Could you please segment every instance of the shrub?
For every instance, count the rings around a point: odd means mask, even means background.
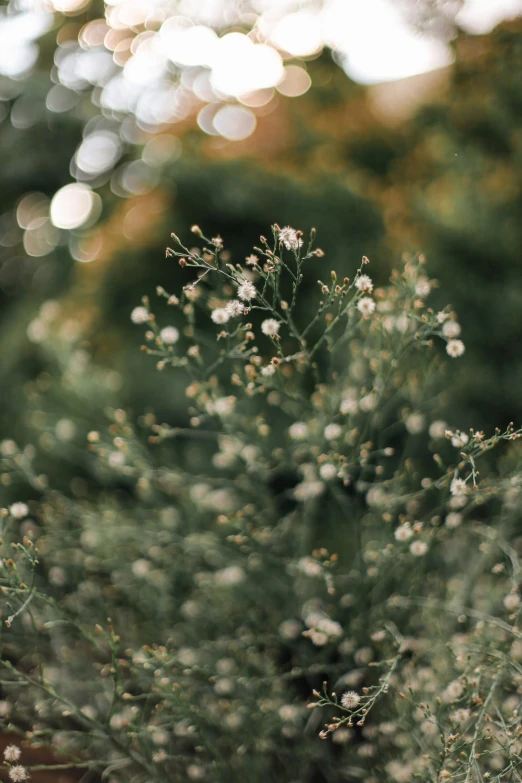
[[[521,479],[515,449],[501,472],[493,469],[479,484],[478,460],[502,440],[517,441],[522,430],[464,433],[437,418],[445,361],[456,361],[465,352],[455,314],[448,309],[435,313],[427,304],[432,286],[422,257],[408,259],[386,288],[374,288],[365,257],[352,280],[324,272],[324,253],[293,228],[274,226],[270,243],[264,236],[243,264],[232,263],[220,237],[209,239],[193,226],[200,247],[186,247],[177,236],[167,254],[195,276],[180,292],[157,289],[157,308],[146,296],[130,315],[145,331],[143,350],[162,372],[173,371],[175,393],[185,381],[186,420],[160,423],[149,410],[138,418],[118,407],[106,408],[107,425],[89,426],[94,414],[66,418],[63,411],[86,409],[112,371],[91,368],[86,352],[51,334],[46,345],[65,370],[54,383],[48,376],[33,393],[39,448],[2,441],[2,481],[19,498],[3,510],[1,593],[4,613],[1,716],[6,730],[33,744],[51,744],[64,760],[57,765],[98,770],[110,781],[299,781],[520,780],[522,635],[518,627],[520,568],[517,529]],[[78,463],[80,475],[58,491],[51,488],[42,467],[65,459]],[[317,306],[304,324],[297,304],[303,275],[319,273]],[[5,761],[12,779],[28,772],[12,750]],[[87,460],[80,447],[87,422]],[[44,413],[42,391],[50,396]]]

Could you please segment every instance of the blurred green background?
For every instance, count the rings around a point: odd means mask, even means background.
[[[174,422],[184,405],[172,375],[144,371],[139,333],[129,320],[130,310],[159,285],[176,294],[184,281],[178,267],[164,255],[172,231],[191,244],[189,225],[199,223],[209,237],[220,233],[235,260],[241,261],[273,222],[302,229],[317,228],[325,271],[352,276],[364,253],[371,259],[371,274],[377,283],[385,283],[403,253],[425,253],[430,274],[440,282],[429,300],[434,308],[451,302],[462,323],[466,352],[462,360],[451,364],[443,382],[439,408],[448,423],[488,430],[522,418],[522,359],[518,341],[522,307],[522,90],[522,24],[520,19],[503,22],[486,35],[472,35],[455,25],[445,42],[455,62],[418,76],[369,85],[352,82],[328,46],[308,56],[285,58],[310,76],[311,87],[297,97],[274,92],[270,101],[247,101],[256,129],[243,139],[226,138],[211,129],[203,111],[218,104],[201,98],[201,67],[170,71],[191,99],[179,117],[151,124],[139,119],[139,112],[104,108],[102,86],[95,76],[68,76],[64,63],[89,49],[125,66],[132,46],[119,28],[104,23],[102,6],[77,4],[64,14],[55,14],[39,38],[40,56],[25,72],[0,79],[0,344],[2,366],[0,436],[24,443],[34,439],[36,389],[44,389],[58,363],[78,360],[64,349],[62,359],[47,347],[47,336],[94,351],[95,362],[113,370],[112,385],[79,401],[64,391],[54,405],[88,429],[111,396],[137,413],[153,406],[160,417]],[[78,178],[88,195],[89,218],[70,229],[53,216],[53,196]],[[215,26],[221,36],[228,30],[247,32],[253,20],[247,15],[238,28],[224,18]],[[105,168],[79,164],[102,150]],[[316,279],[310,279],[304,307],[313,307]],[[84,146],[95,128],[99,148]],[[6,5],[4,22],[21,10]],[[107,46],[108,33],[118,33],[118,41]],[[132,36],[147,35],[138,25],[132,28]],[[67,190],[66,207],[77,196]]]

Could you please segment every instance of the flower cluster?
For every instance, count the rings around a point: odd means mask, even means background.
[[[448,425],[441,403],[445,366],[465,351],[456,317],[449,308],[435,313],[429,305],[432,286],[422,257],[406,260],[384,287],[365,256],[351,279],[325,269],[324,253],[295,228],[273,226],[271,241],[262,236],[244,264],[233,264],[222,237],[208,238],[194,225],[199,247],[189,247],[176,237],[167,253],[191,279],[172,293],[159,286],[154,306],[148,295],[131,312],[131,321],[144,329],[143,352],[155,359],[166,400],[185,400],[172,412],[133,414],[108,396],[116,388],[112,369],[97,368],[80,345],[59,358],[66,377],[49,377],[30,391],[37,447],[0,442],[1,485],[10,493],[2,511],[0,589],[4,648],[0,725],[31,743],[46,743],[66,763],[115,781],[225,780],[310,780],[323,768],[326,780],[396,783],[518,779],[522,773],[521,663],[522,553],[519,525],[522,479],[517,447],[522,431],[512,425],[491,435]],[[29,777],[16,744],[3,751],[8,776],[16,783]],[[59,479],[63,454],[79,469],[70,484],[54,490],[46,471]],[[501,474],[484,457],[500,442],[511,448]],[[298,306],[306,285],[315,298],[314,308]],[[77,415],[96,394],[97,416]],[[488,464],[486,480],[480,481],[481,459]]]

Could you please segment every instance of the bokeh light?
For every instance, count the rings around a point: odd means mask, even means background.
[[[97,217],[101,208],[101,199],[88,185],[79,183],[71,183],[58,190],[53,197],[50,207],[50,215],[52,223],[58,228],[71,230],[85,225]]]

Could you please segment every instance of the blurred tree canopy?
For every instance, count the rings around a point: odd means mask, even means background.
[[[461,414],[472,426],[493,428],[521,415],[522,366],[516,341],[522,292],[519,254],[521,243],[521,24],[514,21],[483,37],[460,36],[455,43],[456,65],[447,71],[445,90],[428,101],[412,118],[390,127],[381,121],[372,104],[372,91],[350,82],[327,53],[307,63],[313,86],[306,95],[294,101],[279,97],[271,111],[259,114],[257,131],[248,140],[233,143],[203,135],[191,118],[161,131],[181,138],[183,154],[158,166],[156,186],[147,193],[122,198],[102,184],[103,212],[98,224],[79,234],[75,241],[98,244],[96,259],[85,265],[72,259],[67,231],[50,254],[34,258],[24,252],[22,231],[12,211],[28,191],[49,197],[70,180],[70,162],[90,114],[86,106],[58,115],[43,110],[38,120],[26,128],[17,128],[6,118],[0,125],[2,237],[0,246],[4,379],[2,383],[3,431],[10,431],[20,405],[20,388],[46,365],[39,349],[26,336],[26,329],[43,301],[62,296],[62,318],[81,323],[80,335],[93,344],[100,361],[114,365],[131,384],[124,383],[124,402],[139,411],[146,399],[162,406],[172,404],[171,379],[151,382],[135,373],[140,359],[128,314],[143,294],[153,295],[157,283],[176,293],[183,281],[181,271],[163,256],[172,230],[186,238],[188,226],[197,221],[212,235],[220,232],[238,262],[273,221],[306,229],[315,226],[326,255],[323,269],[351,275],[363,254],[372,258],[372,275],[378,284],[384,282],[403,251],[428,255],[428,270],[439,279],[445,302],[448,291],[463,325],[467,351],[463,361],[449,370],[452,406],[447,418]],[[42,68],[24,82],[24,95],[42,101],[49,84]],[[126,154],[126,160],[139,160],[144,146],[136,143]],[[13,108],[19,93],[5,100]]]

